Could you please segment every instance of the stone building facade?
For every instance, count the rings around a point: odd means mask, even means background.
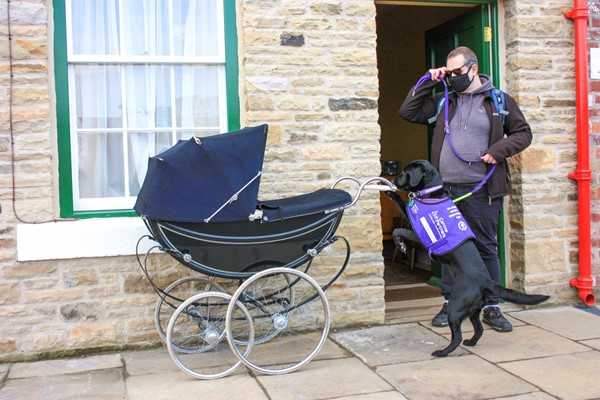
[[[155,295],[141,273],[133,252],[144,227],[128,218],[76,221],[59,221],[54,75],[53,70],[53,1],[23,0],[0,3],[0,320],[0,361],[22,360],[103,350],[150,346],[158,343],[153,321]],[[362,179],[380,174],[375,3],[370,0],[237,0],[240,80],[241,126],[269,123],[270,129],[261,192],[266,197],[304,193],[329,185],[338,177],[349,175]],[[562,15],[573,7],[569,0],[504,0],[499,31],[503,36],[505,89],[517,98],[534,131],[533,146],[511,161],[516,190],[507,202],[508,286],[551,295],[554,303],[577,303],[576,291],[567,283],[578,273],[577,184],[566,177],[576,166],[573,23]],[[327,292],[332,308],[334,326],[383,323],[385,311],[379,193],[366,193],[356,206],[348,210],[338,231],[352,246],[352,257],[346,272]],[[167,256],[151,255],[150,266],[160,271],[156,283],[168,284],[186,272]],[[599,98],[597,82],[591,82],[592,169],[598,166]],[[598,46],[599,3],[590,1],[590,46]],[[599,199],[598,179],[593,174],[593,235],[598,232]],[[593,242],[594,275],[599,275],[599,243]],[[112,253],[97,249],[112,248]]]

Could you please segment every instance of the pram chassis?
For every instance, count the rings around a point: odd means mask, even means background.
[[[146,265],[150,250],[143,261],[137,256],[141,266],[159,296],[155,313],[155,323],[160,336],[166,342],[170,355],[179,368],[195,378],[212,379],[228,375],[242,364],[262,374],[283,374],[299,369],[315,357],[325,342],[330,327],[330,310],[325,291],[343,272],[349,261],[350,247],[346,239],[334,235],[345,209],[354,206],[364,190],[395,191],[395,186],[384,178],[374,177],[360,183],[356,178],[344,177],[333,183],[332,189],[344,182],[359,184],[353,200],[344,206],[287,220],[263,224],[259,221],[245,221],[241,223],[175,223],[144,218],[152,239],[158,243],[157,247],[185,266],[206,276],[181,278],[163,290],[153,283]],[[340,269],[328,283],[321,285],[307,274],[313,260],[326,248],[340,239],[347,252]],[[241,281],[239,286],[232,295],[215,278]],[[206,367],[201,358],[208,355],[222,359],[217,367]],[[292,355],[272,356],[291,352],[290,336],[296,342],[302,342],[302,350]],[[177,293],[185,285],[200,289],[199,293],[188,296],[190,290]],[[206,262],[206,247],[219,254],[208,258],[217,265]]]
[[[212,379],[228,375],[242,364],[255,371],[266,374],[282,374],[297,370],[314,358],[325,342],[330,328],[330,308],[325,292],[342,274],[349,262],[350,246],[346,239],[335,234],[345,210],[355,205],[364,190],[395,191],[395,185],[380,177],[371,178],[362,183],[352,176],[339,179],[328,189],[321,189],[306,195],[258,203],[254,214],[243,216],[256,200],[260,172],[250,172],[262,164],[262,154],[249,161],[232,158],[241,177],[233,176],[228,189],[238,187],[221,201],[217,186],[211,186],[211,177],[198,162],[205,158],[207,165],[215,166],[222,152],[237,147],[238,154],[253,146],[255,152],[264,150],[266,125],[228,134],[180,143],[149,161],[149,171],[134,208],[142,217],[151,235],[146,237],[157,243],[143,258],[137,253],[140,266],[159,297],[155,312],[155,323],[160,336],[166,343],[171,357],[182,370],[195,378]],[[184,266],[203,275],[182,278],[162,289],[152,281],[147,264],[150,253],[157,249],[168,254]],[[324,284],[307,275],[317,257],[326,258],[322,255],[333,257],[339,265],[332,278]],[[192,185],[192,192],[182,193],[196,178],[185,171],[194,171],[200,167],[199,179],[216,198],[207,198]],[[343,182],[358,185],[354,198],[344,190],[336,188]],[[188,213],[180,208],[200,200],[203,206]],[[340,243],[346,250],[326,251],[335,243]],[[328,262],[319,273],[330,272],[332,265]],[[164,189],[163,182],[170,184],[168,193]],[[240,197],[239,206],[229,206]],[[160,215],[173,215],[173,220]]]

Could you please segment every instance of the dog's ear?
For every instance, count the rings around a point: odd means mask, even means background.
[[[420,165],[412,169],[409,174],[409,181],[411,188],[418,189],[418,187],[422,180],[424,176],[423,170]]]

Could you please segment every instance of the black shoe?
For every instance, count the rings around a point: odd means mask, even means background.
[[[488,325],[489,325],[495,330],[501,332],[509,332],[513,330],[511,323],[503,316],[499,307],[495,306],[489,306],[484,308],[482,321]]]
[[[444,327],[448,326],[447,304],[445,302],[441,310],[434,317],[431,322],[433,326],[438,327]]]

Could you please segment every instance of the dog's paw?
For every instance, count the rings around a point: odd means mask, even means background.
[[[463,341],[463,345],[473,347],[471,346],[475,346],[477,344],[477,340],[468,339]]]
[[[445,357],[448,355],[446,354],[445,354],[443,350],[435,350],[431,355],[435,357]]]

